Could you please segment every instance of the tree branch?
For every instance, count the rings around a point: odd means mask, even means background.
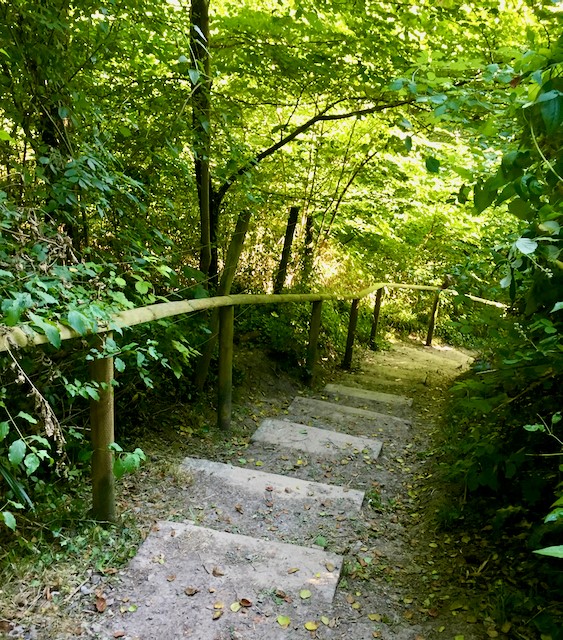
[[[227,178],[220,188],[217,190],[216,197],[217,207],[221,203],[224,197],[234,182],[238,178],[297,137],[317,123],[323,121],[336,121],[370,114],[392,108],[400,107],[413,102],[415,98],[413,97],[392,103],[375,105],[373,106],[342,113],[331,114],[327,113],[335,106],[343,100],[332,103],[281,139],[276,143],[265,149],[243,164]]]

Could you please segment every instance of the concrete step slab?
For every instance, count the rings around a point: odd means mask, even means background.
[[[276,615],[289,609],[292,619],[306,614],[307,606],[312,600],[332,603],[342,566],[342,557],[325,551],[219,532],[185,523],[163,521],[157,523],[127,568],[121,573],[119,583],[113,595],[115,602],[113,616],[107,623],[107,637],[141,638],[145,640],[173,640],[187,637],[205,640],[227,637],[235,630],[245,638],[275,637],[265,629],[276,627]],[[230,609],[232,603],[247,604],[237,611]],[[299,594],[303,588],[312,594],[304,600]],[[292,604],[284,602],[283,594]]]
[[[381,404],[404,406],[412,406],[412,399],[405,396],[364,389],[349,387],[345,385],[337,384],[327,384],[324,389],[324,392],[333,396],[349,396],[363,400],[375,402]]]
[[[283,420],[265,419],[252,437],[253,442],[267,443],[297,450],[321,457],[339,456],[345,454],[366,452],[373,459],[377,458],[381,452],[382,442],[370,438],[354,436],[327,429],[318,428]]]
[[[342,405],[365,409],[406,419],[411,416],[412,399],[405,396],[338,384],[327,384],[323,391],[323,395],[327,395],[331,401],[337,402]]]
[[[223,488],[217,493],[224,494],[224,484],[233,487],[236,491],[257,496],[261,501],[266,496],[268,501],[301,502],[305,501],[318,504],[337,501],[345,504],[346,509],[356,513],[360,511],[364,498],[364,492],[327,484],[299,479],[283,475],[270,473],[238,466],[190,457],[184,459],[181,465],[182,470],[206,476],[210,481],[205,484],[210,487],[218,483]],[[201,481],[199,477],[196,483],[201,490]]]
[[[318,399],[298,396],[292,402],[288,408],[288,419],[294,421],[303,421],[307,424],[323,428],[334,428],[340,431],[347,431],[353,434],[357,432],[364,433],[378,433],[380,429],[395,429],[399,431],[410,428],[410,421],[400,417],[356,407],[352,407]]]

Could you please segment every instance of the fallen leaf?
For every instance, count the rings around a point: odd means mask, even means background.
[[[329,618],[325,616],[322,616],[321,618],[321,622],[326,626],[328,626],[330,622]]]
[[[428,615],[435,618],[439,616],[439,611],[436,609],[432,608],[427,611]]]
[[[277,618],[277,623],[283,628],[288,628],[289,625],[291,621],[289,617],[287,616],[279,615]]]
[[[107,606],[107,602],[106,598],[102,596],[98,596],[96,599],[95,604],[96,610],[101,613],[102,613],[106,610]]]
[[[369,615],[368,613],[368,618],[370,621],[381,622],[382,619],[382,615],[377,613],[370,613]]]
[[[212,619],[215,620],[216,620],[220,618],[223,614],[223,610],[216,610],[213,612]]]
[[[353,604],[351,603],[355,602],[355,599],[351,594],[347,594],[346,596],[346,600],[349,604]]]
[[[332,572],[335,570],[335,565],[329,562],[326,562],[325,565],[325,569],[326,567],[327,571]]]
[[[487,635],[491,638],[497,638],[499,635],[498,631],[495,631],[497,630],[491,628],[487,630]]]
[[[125,631],[121,630],[120,630],[113,632],[113,638],[121,638],[125,636],[126,635]]]
[[[240,504],[236,504],[235,506],[235,510],[240,513],[243,514],[244,512],[243,506]]]
[[[138,610],[138,606],[133,604],[128,607],[127,611],[132,613]]]
[[[504,633],[508,633],[510,630],[512,625],[511,622],[507,621],[502,625],[501,630]]]
[[[297,572],[301,569],[297,568],[293,567],[293,568],[288,569],[287,573],[290,574],[292,574]]]
[[[215,577],[225,576],[223,575],[225,575],[223,570],[222,569],[218,567],[214,567],[212,571],[212,575]]]
[[[242,607],[248,608],[252,606],[252,601],[246,598],[241,598],[239,601]]]
[[[242,607],[242,605],[237,601],[238,602],[233,602],[230,606],[230,610],[235,613],[239,611]]]
[[[316,631],[319,627],[319,623],[318,623],[314,621],[309,621],[305,623],[304,626],[308,631]]]
[[[300,598],[303,599],[307,599],[311,597],[311,591],[310,591],[306,589],[302,589],[299,593]]]
[[[199,592],[199,589],[194,587],[186,587],[184,591],[185,595],[190,596],[192,596]]]
[[[176,575],[172,574],[166,577],[168,582],[172,582],[176,579]]]
[[[219,610],[223,609],[224,607],[224,603],[220,601],[216,602],[215,602],[213,606],[214,606],[214,609]]]
[[[359,602],[355,602],[351,604],[351,607],[356,610],[359,610],[361,608],[361,604]]]
[[[256,461],[255,464],[256,467],[261,467],[265,464],[261,461]]]

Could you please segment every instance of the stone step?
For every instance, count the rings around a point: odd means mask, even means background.
[[[327,484],[299,479],[292,477],[207,460],[192,458],[185,458],[180,466],[182,470],[199,474],[196,483],[198,493],[215,490],[220,486],[219,495],[225,495],[225,484],[232,488],[240,496],[242,491],[251,498],[258,498],[262,503],[265,497],[271,502],[279,500],[290,503],[305,501],[318,504],[338,501],[347,511],[357,513],[361,508],[364,498],[364,492]],[[297,508],[303,508],[301,503]]]
[[[274,636],[266,629],[283,631],[275,621],[278,614],[290,614],[292,620],[307,615],[308,604],[313,601],[332,602],[342,567],[342,557],[325,551],[220,532],[186,523],[163,521],[157,523],[125,570],[121,573],[120,582],[112,595],[115,601],[115,615],[106,622],[108,637],[142,638],[146,640],[172,640],[187,637],[203,640],[231,637],[234,631],[241,637],[252,639]]]
[[[405,396],[351,387],[339,384],[327,384],[324,389],[325,393],[336,396],[349,396],[368,401],[373,401],[382,404],[405,406],[411,407],[413,400]]]
[[[323,391],[323,395],[327,395],[335,401],[343,405],[366,409],[382,413],[393,415],[397,417],[406,418],[410,416],[413,399],[405,396],[338,384],[327,384]]]
[[[363,434],[367,432],[376,435],[389,431],[399,434],[408,432],[411,425],[410,421],[392,415],[307,397],[297,396],[288,408],[288,420],[304,422],[310,426],[315,426],[321,428],[327,428],[350,433],[354,436],[357,432]]]
[[[265,419],[252,436],[252,442],[266,443],[297,450],[322,457],[339,456],[343,454],[358,453],[365,451],[374,459],[378,457],[381,451],[382,445],[380,441],[364,437],[359,437],[326,429],[318,428],[284,420]]]

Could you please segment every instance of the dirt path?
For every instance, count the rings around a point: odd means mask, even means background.
[[[346,386],[369,388],[414,398],[409,424],[390,421],[373,432],[360,419],[347,431],[382,439],[383,451],[377,460],[355,454],[328,459],[250,443],[248,436],[262,418],[281,413],[293,420],[286,412],[294,387],[282,383],[274,370],[269,377],[263,369],[246,369],[246,388],[253,390],[238,408],[239,434],[226,446],[194,452],[197,457],[211,457],[240,466],[365,491],[363,509],[352,516],[335,501],[319,505],[305,503],[292,515],[267,504],[252,504],[232,489],[220,495],[217,488],[194,483],[192,475],[178,464],[187,452],[180,444],[172,455],[161,449],[153,454],[153,464],[122,484],[121,508],[136,516],[146,535],[157,520],[192,521],[199,525],[316,548],[344,557],[340,581],[332,604],[313,598],[300,599],[281,593],[266,593],[246,609],[225,612],[224,620],[231,615],[228,633],[218,623],[213,636],[191,629],[169,638],[238,638],[247,640],[262,637],[257,618],[268,621],[267,638],[367,639],[374,638],[408,640],[478,640],[503,634],[481,610],[478,596],[468,591],[467,571],[462,552],[469,540],[439,533],[429,510],[433,508],[432,452],[429,445],[446,387],[468,365],[468,356],[451,349],[429,349],[416,344],[397,344],[388,352],[366,354],[360,370],[340,377]],[[116,576],[90,572],[77,590],[64,598],[65,606],[33,620],[31,626],[20,625],[21,634],[13,633],[10,637],[27,638],[162,638],[157,625],[135,636],[128,636],[121,622],[140,605],[126,598]],[[213,605],[204,615],[210,629],[215,628]],[[279,616],[290,621],[286,627],[279,624]],[[316,629],[308,631],[303,624],[313,622]]]

